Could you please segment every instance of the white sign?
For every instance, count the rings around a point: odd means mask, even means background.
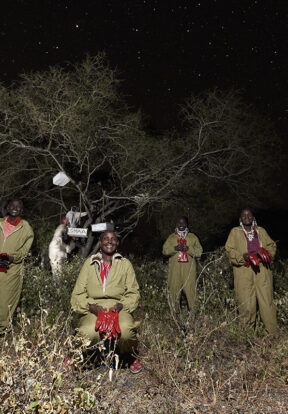
[[[68,227],[68,233],[67,231],[68,236],[77,237],[83,237],[87,238],[87,228],[80,228]]]
[[[98,224],[93,224],[91,225],[93,233],[94,232],[113,231],[114,231],[114,225],[111,223],[96,223]]]
[[[60,172],[54,176],[53,179],[53,184],[61,187],[66,185],[70,180],[66,174],[62,172]]]

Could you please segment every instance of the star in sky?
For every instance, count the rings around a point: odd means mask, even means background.
[[[23,2],[4,4],[2,8],[0,37],[2,41],[1,66],[2,82],[10,83],[21,72],[45,69],[52,65],[81,60],[88,53],[93,54],[105,50],[110,64],[117,68],[131,104],[142,108],[160,128],[170,127],[177,121],[178,108],[190,94],[211,88],[236,88],[245,91],[247,101],[255,102],[263,112],[267,106],[276,115],[288,108],[286,67],[287,51],[287,11],[285,5],[247,0],[232,0],[223,7],[223,3],[215,0],[198,1],[184,0],[172,1],[142,0],[93,2],[42,0],[41,6],[37,0],[31,0],[29,7]]]

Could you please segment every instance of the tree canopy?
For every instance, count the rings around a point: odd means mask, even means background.
[[[255,203],[268,193],[265,185],[277,171],[273,161],[279,148],[279,140],[269,125],[246,107],[238,93],[234,92],[209,91],[199,95],[192,95],[182,107],[183,131],[163,133],[160,137],[146,134],[140,111],[132,111],[124,101],[116,72],[108,66],[104,53],[93,57],[87,57],[84,61],[65,70],[59,67],[52,67],[47,71],[22,75],[18,83],[9,88],[1,87],[0,114],[0,157],[1,163],[0,184],[3,196],[7,198],[20,195],[29,200],[34,215],[49,217],[58,214],[60,208],[66,212],[76,201],[88,214],[87,227],[92,223],[111,218],[121,223],[120,231],[124,236],[136,227],[140,217],[147,212],[157,212],[181,206],[208,217],[212,207],[222,206],[228,213],[230,201],[249,199]],[[70,178],[70,183],[61,189],[52,184],[52,178],[60,170]],[[92,248],[94,240],[93,234],[89,233],[85,255]]]

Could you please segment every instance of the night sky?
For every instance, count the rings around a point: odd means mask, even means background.
[[[247,103],[252,102],[266,115],[283,126],[288,116],[287,39],[287,26],[288,4],[286,0],[255,1],[235,0],[226,1],[214,0],[198,1],[190,0],[136,0],[132,1],[70,0],[10,0],[1,3],[1,59],[0,64],[1,81],[8,85],[22,72],[46,69],[49,65],[80,61],[88,53],[93,54],[105,50],[110,64],[118,69],[120,77],[123,81],[122,88],[129,104],[136,108],[141,108],[147,117],[147,123],[156,130],[174,127],[178,122],[179,107],[191,93],[216,87],[242,89]]]

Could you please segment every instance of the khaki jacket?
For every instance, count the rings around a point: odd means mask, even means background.
[[[203,250],[199,240],[196,235],[192,233],[188,233],[186,237],[186,245],[190,248],[187,250],[188,258],[188,262],[178,262],[178,251],[175,250],[179,236],[173,233],[167,239],[163,246],[162,251],[164,255],[169,256],[168,285],[170,292],[179,290],[178,283],[183,286],[187,284],[188,279],[192,281],[195,285],[196,277],[196,264],[195,257],[200,257]],[[185,292],[186,296],[191,294],[194,299],[195,293],[195,287],[190,289],[191,293]],[[195,301],[192,298],[189,305],[192,307],[192,300]],[[188,296],[188,302],[191,298]]]
[[[0,218],[0,253],[6,253],[9,255],[14,257],[14,262],[10,265],[9,272],[10,274],[13,269],[22,263],[29,251],[31,247],[34,237],[33,231],[31,227],[27,221],[21,220],[20,222],[6,239],[4,239],[4,228],[5,218]]]
[[[14,257],[14,262],[10,264],[7,273],[0,272],[0,333],[3,333],[5,329],[10,323],[10,317],[13,315],[21,294],[22,284],[24,269],[24,260],[31,247],[34,238],[33,231],[27,221],[23,220],[19,223],[6,239],[4,239],[4,226],[5,218],[0,218],[0,253],[6,253],[9,255]]]
[[[163,255],[170,256],[169,261],[169,263],[176,262],[178,263],[178,251],[175,250],[175,246],[177,246],[177,241],[180,237],[174,233],[169,236],[164,244],[162,249]],[[186,244],[189,248],[187,252],[188,256],[188,260],[189,260],[189,256],[192,258],[197,257],[201,257],[201,255],[203,250],[198,238],[195,234],[191,233],[188,233],[186,237]]]
[[[132,313],[138,306],[140,296],[139,292],[139,288],[131,262],[117,253],[113,256],[112,265],[107,280],[105,288],[104,289],[100,275],[101,254],[97,254],[92,256],[85,261],[79,275],[72,293],[71,302],[73,310],[80,314],[87,314],[89,310],[89,304],[96,304],[104,307],[108,306],[112,306],[118,302],[122,303],[125,311]]]
[[[242,254],[247,253],[247,241],[244,233],[241,226],[232,228],[231,230],[226,243],[225,248],[231,263],[235,266],[243,266],[245,261]],[[264,248],[274,257],[276,252],[276,244],[269,236],[264,228],[256,226],[256,230],[258,235],[260,246]]]

